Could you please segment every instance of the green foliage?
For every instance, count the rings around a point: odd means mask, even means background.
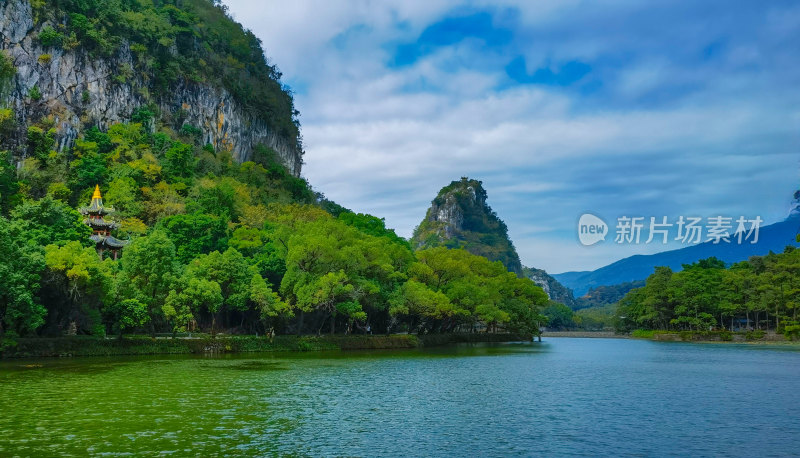
[[[227,247],[227,224],[226,219],[219,216],[200,213],[168,216],[159,222],[158,227],[164,230],[175,246],[178,261],[185,264],[200,255],[222,250]]]
[[[82,223],[83,217],[76,211],[64,203],[49,196],[47,196],[37,201],[27,200],[15,208],[11,213],[12,224],[20,233],[24,233],[28,240],[43,247],[50,244],[57,244],[61,245],[71,241],[77,241],[87,246],[93,243],[87,239],[91,234],[90,228]]]
[[[47,26],[42,28],[38,35],[38,38],[43,47],[60,47],[62,44],[65,38],[63,34],[58,32],[53,27]]]
[[[70,180],[72,188],[83,189],[93,188],[94,185],[106,182],[108,171],[106,164],[106,159],[95,151],[91,151],[84,154],[78,159],[74,161],[70,164]]]
[[[424,330],[444,332],[460,329],[474,330],[477,323],[482,323],[487,331],[501,327],[517,332],[538,334],[539,328],[546,320],[540,311],[547,302],[547,297],[543,290],[527,278],[520,278],[508,271],[499,261],[491,262],[484,257],[473,255],[464,250],[452,250],[442,247],[417,251],[417,262],[408,267],[408,275],[410,279],[425,285],[433,291],[441,292],[449,299],[450,305],[419,324]]]
[[[487,195],[480,181],[463,177],[458,181],[454,181],[440,190],[425,218],[415,230],[411,240],[412,245],[417,249],[429,248],[443,246],[450,248],[463,248],[473,254],[484,257],[492,261],[501,261],[509,271],[521,274],[522,268],[518,255],[508,236],[506,225],[486,203]],[[438,220],[441,209],[446,214],[461,216],[457,220],[449,221]]]
[[[784,253],[755,257],[727,268],[721,261],[711,258],[689,265],[684,265],[682,271],[675,273],[665,267],[658,267],[641,288],[631,290],[619,303],[618,313],[620,317],[617,327],[623,332],[638,328],[702,332],[718,329],[716,337],[722,340],[731,338],[730,331],[772,328],[779,331],[792,324],[796,320],[800,296],[800,251],[788,248]]]
[[[18,203],[21,197],[19,193],[19,183],[17,179],[17,171],[12,161],[11,155],[6,152],[0,152],[0,215],[7,215],[11,208]]]
[[[13,78],[16,73],[16,68],[11,59],[5,51],[0,51],[0,101],[3,101],[7,97],[12,86]]]
[[[98,152],[102,154],[106,154],[111,152],[114,146],[108,133],[101,132],[95,125],[83,132],[83,140],[86,142],[90,142],[95,144]]]
[[[195,258],[187,268],[187,273],[195,277],[212,280],[219,284],[222,289],[223,300],[222,305],[234,310],[246,310],[250,294],[250,284],[253,273],[251,267],[237,250],[230,248],[223,252],[216,251]]]
[[[655,333],[655,331],[653,330],[649,330],[637,329],[633,331],[632,330],[631,336],[636,338],[640,338],[649,339],[653,337]]]
[[[27,133],[27,140],[28,154],[41,160],[45,160],[52,150],[55,143],[56,130],[53,128],[46,130],[36,126],[29,126]]]
[[[576,311],[573,319],[579,327],[585,330],[596,331],[605,331],[614,330],[617,320],[616,314],[617,312],[617,304],[613,303],[605,305],[586,308]]]
[[[109,316],[112,323],[112,328],[117,331],[118,335],[121,337],[124,331],[137,329],[143,326],[150,320],[147,305],[135,299],[122,299],[124,300],[111,301],[104,311]]]
[[[147,305],[150,324],[153,332],[156,326],[162,322],[163,316],[162,308],[175,280],[178,276],[180,267],[176,259],[175,246],[166,233],[160,230],[156,230],[148,236],[135,239],[126,247],[121,261],[122,267],[120,282],[120,297],[127,299],[135,299],[142,303]]]
[[[26,335],[35,331],[43,324],[47,311],[38,301],[37,296],[41,280],[41,274],[45,266],[42,248],[30,242],[25,233],[17,226],[0,216],[0,349],[8,343],[6,339]]]
[[[271,149],[257,146],[253,162],[237,164],[228,153],[179,141],[169,129],[150,131],[150,108],[135,112],[136,123],[111,125],[105,133],[94,127],[86,130],[69,151],[54,152],[52,123],[45,119],[28,131],[29,156],[18,173],[9,163],[7,178],[0,181],[0,201],[9,194],[10,230],[23,235],[32,248],[48,246],[45,275],[29,309],[40,299],[47,316],[31,312],[31,325],[18,325],[14,332],[59,334],[69,329],[88,334],[181,331],[242,332],[330,332],[359,333],[404,330],[421,333],[467,331],[536,333],[546,319],[540,314],[548,299],[530,280],[518,278],[501,265],[460,250],[424,250],[414,254],[408,243],[375,216],[350,212],[314,193],[304,180],[291,176]],[[106,206],[116,207],[110,217],[121,224],[114,236],[131,238],[119,262],[98,258],[82,216],[70,206],[87,205],[95,185],[100,185]],[[18,200],[22,193],[42,199]],[[296,345],[316,348],[316,344],[304,341]]]
[[[42,99],[42,94],[39,88],[38,89],[38,85],[35,85],[29,89],[28,94],[27,94],[30,99],[34,101],[38,101]]]
[[[163,166],[163,170],[166,177],[172,180],[187,179],[192,177],[195,166],[196,159],[194,154],[194,150],[192,146],[178,142],[174,142],[173,146],[166,151],[162,162]]]
[[[144,126],[150,125],[156,117],[157,107],[153,106],[145,106],[137,109],[131,114],[130,121],[131,123],[140,124]]]
[[[279,284],[286,271],[285,257],[270,238],[269,231],[261,230],[245,226],[236,229],[228,241],[228,245],[236,249],[247,257],[263,277],[267,278],[272,284]]]
[[[253,273],[251,280],[250,300],[255,306],[262,320],[268,321],[272,318],[284,316],[290,316],[293,314],[289,305],[281,299],[279,295],[273,291],[267,281],[257,273]]]
[[[129,177],[120,177],[112,180],[103,196],[106,204],[114,207],[118,215],[122,217],[135,217],[140,216],[143,210],[143,205],[139,190],[134,179]]]
[[[300,149],[299,126],[291,92],[282,85],[279,70],[266,61],[259,39],[227,16],[225,8],[219,3],[202,0],[151,2],[110,2],[95,0],[45,0],[46,7],[37,8],[37,22],[46,20],[63,25],[63,32],[45,26],[39,34],[39,41],[45,46],[81,47],[96,56],[113,56],[125,42],[137,57],[135,68],[122,68],[114,76],[120,82],[128,81],[134,72],[152,75],[151,92],[164,95],[183,81],[208,83],[225,87],[246,110],[265,119],[281,137],[289,139],[290,144]]]
[[[800,336],[800,324],[793,320],[783,324],[783,333],[786,338],[790,340],[797,340]]]
[[[252,203],[248,187],[242,183],[230,177],[224,177],[219,179],[207,178],[200,179],[190,191],[191,202],[187,210],[220,216],[227,220],[236,220],[243,214],[244,206]]]
[[[202,135],[202,131],[200,128],[193,126],[189,124],[183,124],[180,130],[180,134],[188,138],[198,140]]]
[[[590,288],[586,295],[577,299],[578,308],[598,307],[617,303],[621,299],[631,290],[645,286],[645,281],[639,280],[640,281],[627,282],[616,285],[606,285]]]
[[[218,312],[223,302],[222,292],[219,283],[201,278],[186,276],[177,284],[175,289],[171,290],[162,309],[166,318],[172,325],[173,331],[178,332],[185,331],[189,323],[194,320],[194,316],[204,311],[214,315]]]
[[[109,260],[105,262],[101,261],[94,248],[86,247],[79,242],[73,241],[62,246],[48,245],[45,249],[45,257],[47,272],[43,286],[42,296],[47,299],[49,306],[48,320],[51,327],[66,329],[73,321],[79,333],[104,335],[104,328],[101,321],[101,310],[104,304],[110,301],[113,295],[114,281]]]
[[[576,324],[573,318],[573,310],[563,304],[551,301],[547,308],[543,309],[543,314],[547,317],[548,321],[547,324],[548,328],[560,330],[570,329],[574,328]]]
[[[0,143],[5,142],[14,132],[17,126],[17,124],[14,112],[10,109],[6,108],[0,108]]]
[[[372,215],[346,211],[338,214],[337,218],[345,223],[358,229],[366,234],[378,237],[385,237],[394,242],[402,245],[410,249],[411,247],[408,241],[397,235],[393,229],[386,228],[384,219],[376,217]]]

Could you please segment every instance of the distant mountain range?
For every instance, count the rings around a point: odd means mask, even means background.
[[[795,240],[800,227],[800,213],[794,211],[787,220],[760,228],[758,241],[755,245],[748,241],[738,245],[733,237],[730,244],[723,241],[718,244],[707,242],[679,249],[648,255],[636,255],[625,258],[593,271],[567,272],[551,275],[562,284],[573,291],[575,297],[583,296],[593,287],[612,285],[646,279],[654,270],[655,266],[667,266],[674,270],[681,270],[683,264],[690,264],[704,258],[716,257],[727,263],[733,263],[745,260],[754,255],[767,255],[770,251],[782,252],[787,245],[798,245]]]

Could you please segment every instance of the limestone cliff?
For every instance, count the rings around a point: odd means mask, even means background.
[[[454,181],[440,190],[427,212],[425,218],[415,230],[411,242],[415,250],[438,246],[444,246],[452,248],[463,248],[473,254],[483,256],[492,261],[501,261],[508,270],[529,278],[546,292],[549,298],[574,308],[577,304],[572,292],[543,270],[522,266],[517,252],[508,236],[506,225],[487,204],[487,194],[480,181],[463,177],[458,181]]]
[[[481,182],[464,177],[441,189],[428,210],[424,220],[415,230],[412,239],[412,245],[417,249],[438,246],[445,246],[453,248],[461,247],[474,254],[483,256],[492,261],[501,261],[509,270],[521,275],[522,269],[518,254],[508,236],[506,224],[499,219],[486,202],[487,194]]]
[[[56,122],[58,149],[62,150],[71,146],[80,131],[94,124],[103,130],[113,123],[130,120],[131,115],[140,107],[157,106],[163,119],[176,128],[186,124],[200,130],[202,143],[212,145],[218,150],[229,150],[238,162],[250,160],[254,145],[261,144],[271,147],[292,174],[299,176],[302,163],[302,148],[295,139],[283,136],[260,115],[248,109],[225,88],[183,78],[171,82],[169,89],[153,96],[153,80],[146,72],[135,71],[138,57],[132,52],[130,43],[123,40],[111,55],[96,56],[79,46],[74,48],[44,46],[38,36],[42,30],[60,26],[48,20],[36,23],[30,2],[25,0],[6,0],[0,4],[0,47],[12,60],[17,72],[6,100],[14,110],[22,132],[26,124],[51,114]]]
[[[578,302],[574,297],[573,292],[569,289],[565,287],[545,271],[541,269],[523,267],[523,275],[528,278],[542,288],[551,300],[561,303],[573,309],[578,308]]]

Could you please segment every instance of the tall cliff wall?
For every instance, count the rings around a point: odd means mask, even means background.
[[[187,123],[202,130],[202,142],[211,144],[219,150],[229,150],[238,162],[250,160],[254,145],[263,144],[274,149],[288,170],[296,176],[300,175],[302,163],[302,150],[280,136],[262,119],[249,113],[223,88],[182,80],[173,84],[170,91],[156,99],[151,96],[149,76],[126,70],[134,68],[134,55],[124,42],[113,58],[95,58],[79,48],[72,50],[43,47],[35,37],[48,23],[35,25],[31,4],[25,0],[5,0],[0,5],[0,47],[9,55],[17,69],[12,88],[8,97],[21,125],[45,115],[54,115],[58,132],[58,149],[70,148],[80,130],[95,124],[102,130],[114,123],[128,120],[135,110],[150,103],[158,105],[163,115],[177,125]],[[38,98],[29,97],[34,87],[42,95]]]

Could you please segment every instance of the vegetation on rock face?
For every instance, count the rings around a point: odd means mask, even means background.
[[[39,24],[46,23],[38,35],[38,41],[46,48],[59,48],[84,50],[94,56],[113,57],[127,48],[135,57],[134,67],[121,68],[115,77],[119,83],[124,83],[136,72],[151,82],[148,88],[153,98],[165,93],[180,79],[223,87],[246,109],[266,120],[279,135],[300,148],[299,123],[291,92],[280,83],[281,72],[266,60],[259,39],[227,16],[227,7],[218,1],[201,0],[112,1],[102,0],[33,0],[34,17]],[[0,77],[4,69],[0,65]]]
[[[572,291],[562,285],[553,277],[549,275],[546,271],[539,269],[523,267],[522,274],[524,277],[529,278],[542,287],[548,294],[551,300],[565,305],[573,309],[579,308],[579,303],[574,297]]]
[[[484,257],[492,261],[501,261],[509,271],[522,274],[522,267],[518,255],[512,243],[508,237],[506,225],[486,203],[487,195],[480,181],[463,177],[458,181],[454,181],[440,190],[426,214],[425,218],[415,230],[412,239],[412,245],[417,249],[444,246],[450,248],[463,248],[473,254]]]

